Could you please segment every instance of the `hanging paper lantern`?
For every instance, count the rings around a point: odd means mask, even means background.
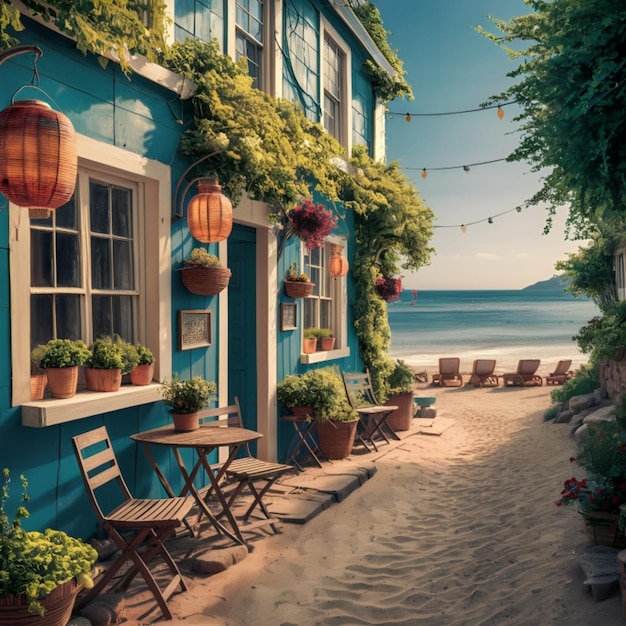
[[[71,121],[62,113],[53,110],[47,103],[35,100],[22,100],[14,103],[0,112],[0,190],[11,202],[20,206],[35,209],[55,209],[67,203],[74,193],[77,169],[77,158],[75,132]]]
[[[188,224],[191,235],[199,241],[206,243],[214,243],[224,240],[230,235],[232,228],[232,205],[229,199],[221,193],[221,186],[216,178],[203,178],[198,181],[198,194],[192,198],[188,206],[187,213]]]
[[[329,265],[329,273],[334,278],[342,277],[347,275],[349,269],[349,265],[347,259],[341,252],[341,247],[337,245],[333,245]]]

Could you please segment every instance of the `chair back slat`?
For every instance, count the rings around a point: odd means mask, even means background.
[[[567,360],[560,360],[557,365],[554,371],[551,375],[552,376],[564,375],[568,373],[572,363],[571,359]]]
[[[371,381],[369,370],[365,373],[353,372],[342,372],[342,376],[347,397],[352,408],[356,408],[371,405],[377,405],[379,404],[376,398]]]
[[[243,421],[241,415],[240,405],[237,397],[235,397],[233,405],[226,406],[205,410],[200,412],[199,417],[200,424],[206,427],[223,427],[230,426],[243,428]]]
[[[484,376],[491,375],[495,369],[496,361],[495,359],[475,359],[473,367],[473,373],[480,376]]]
[[[439,373],[443,375],[454,375],[459,373],[460,365],[460,357],[446,357],[439,359]]]

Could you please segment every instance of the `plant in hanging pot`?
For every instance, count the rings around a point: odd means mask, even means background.
[[[387,302],[393,301],[395,299],[399,298],[402,290],[402,282],[401,277],[397,277],[377,276],[375,283],[375,288],[379,296]]]
[[[218,257],[209,253],[206,249],[198,247],[192,250],[189,258],[183,260],[183,266],[181,270],[181,279],[184,286],[192,293],[199,295],[209,296],[216,295],[228,286],[231,276],[231,270],[223,266]]]
[[[3,471],[3,482],[0,494],[0,626],[28,625],[65,626],[69,620],[76,596],[82,586],[89,587],[93,586],[90,574],[98,555],[93,547],[61,531],[48,529],[44,532],[25,531],[20,523],[30,515],[24,504],[29,498],[27,491],[28,483],[25,477],[21,476],[23,491],[21,498],[22,504],[16,507],[16,512],[11,522],[5,509],[10,498],[9,488],[10,480],[9,471],[6,467]]]
[[[564,481],[560,499],[556,502],[557,506],[576,505],[583,518],[588,535],[596,543],[626,547],[626,538],[618,527],[621,505],[626,504],[626,434],[616,422],[604,422],[588,425],[588,437],[578,445],[576,456],[569,459],[585,471],[586,476],[582,479],[572,477]]]
[[[138,362],[135,368],[131,370],[130,375],[132,385],[143,386],[150,384],[153,379],[155,366],[153,353],[149,348],[139,343],[134,346],[137,353]]]
[[[199,426],[199,412],[208,406],[209,402],[216,396],[217,388],[216,383],[207,381],[199,376],[181,381],[178,375],[174,374],[171,380],[162,382],[161,393],[163,401],[172,415],[175,429],[183,431],[196,430]]]
[[[286,295],[292,298],[301,298],[310,296],[315,288],[315,284],[311,282],[307,274],[299,271],[296,263],[292,263],[289,267],[284,282]]]
[[[41,366],[41,361],[45,353],[46,347],[40,344],[33,349],[30,354],[31,370],[31,375],[30,379],[31,385],[31,401],[39,400],[43,399],[47,382],[47,378],[46,371]]]
[[[85,380],[87,389],[92,391],[111,392],[119,390],[121,383],[122,373],[125,366],[124,349],[120,342],[115,341],[109,337],[102,337],[94,341],[89,348],[91,353],[90,357],[85,362]]]
[[[322,246],[324,241],[332,232],[337,225],[339,219],[335,215],[322,204],[316,204],[308,199],[304,199],[287,213],[289,224],[289,230],[304,242],[306,246],[310,249]]]
[[[39,365],[46,370],[49,393],[56,398],[69,398],[74,396],[76,392],[78,379],[78,367],[84,363],[90,355],[90,351],[82,340],[58,339],[52,339],[45,346],[45,351]]]
[[[388,422],[394,431],[405,431],[410,429],[414,412],[413,407],[413,386],[415,379],[413,370],[407,365],[405,361],[398,359],[395,363],[392,371],[387,379],[388,395],[385,404],[399,407],[391,413],[388,418]]]

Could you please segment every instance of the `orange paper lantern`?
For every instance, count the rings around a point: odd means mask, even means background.
[[[187,211],[187,219],[190,232],[196,240],[206,243],[214,243],[224,240],[230,235],[232,228],[232,205],[229,199],[221,193],[221,187],[216,178],[203,178],[198,181],[198,194],[191,199]]]
[[[62,113],[53,110],[47,103],[35,100],[24,100],[16,102],[0,112],[0,190],[11,202],[20,206],[35,209],[56,209],[69,201],[74,192],[77,170],[77,158],[75,132],[71,121]]]
[[[341,247],[333,245],[331,255],[329,266],[329,272],[332,277],[335,278],[346,276],[349,270],[349,265],[347,259],[341,252]]]

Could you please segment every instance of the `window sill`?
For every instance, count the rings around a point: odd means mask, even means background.
[[[144,386],[123,385],[117,392],[101,392],[81,391],[71,398],[67,399],[48,399],[21,404],[22,426],[37,428],[43,428],[77,420],[96,415],[154,402],[161,400],[160,384],[154,383]]]
[[[307,354],[303,353],[300,356],[300,362],[304,364],[312,364],[346,357],[350,356],[350,348],[348,347],[329,351],[315,351],[317,352]]]

